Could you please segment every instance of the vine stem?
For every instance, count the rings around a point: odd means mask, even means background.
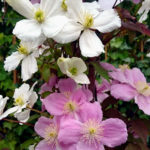
[[[45,114],[43,112],[36,109],[30,108],[32,107],[27,106],[28,110],[29,108],[30,110],[40,114],[43,116],[45,116]]]
[[[2,118],[2,120],[14,123],[18,123],[19,124],[20,123],[25,125],[34,127],[35,126],[29,123],[26,123],[14,120],[4,118],[3,120]]]

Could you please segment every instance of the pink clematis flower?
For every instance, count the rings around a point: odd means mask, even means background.
[[[58,139],[59,130],[60,122],[58,118],[49,119],[49,118],[44,117],[40,117],[38,121],[36,123],[34,128],[37,134],[41,136],[43,138],[45,138],[43,140],[39,142],[39,143],[35,148],[35,150],[69,150],[69,145],[60,144],[59,140]]]
[[[110,83],[105,79],[103,79],[101,84],[98,84],[97,80],[95,84],[96,84],[97,98],[97,100],[101,103],[108,97],[110,96],[106,93],[104,93],[110,91]]]
[[[60,126],[60,130],[58,138],[60,142],[60,143],[69,144],[76,144],[76,150],[104,150],[104,145],[108,146],[109,147],[114,147],[122,144],[126,142],[127,138],[127,132],[126,125],[122,120],[118,119],[108,119],[104,121],[102,121],[102,112],[99,104],[97,103],[87,103],[84,105],[84,109],[81,115],[82,120],[80,121],[73,119],[69,119],[62,122]]]
[[[145,114],[146,114],[150,115],[150,87],[148,83],[147,84],[146,79],[141,71],[137,68],[133,68],[132,70],[130,69],[126,69],[122,71],[118,71],[110,73],[112,78],[119,83],[114,83],[111,87],[111,95],[115,97],[117,99],[121,99],[125,101],[129,101],[133,99],[135,99],[135,103],[138,105],[139,109],[143,110]]]
[[[43,103],[45,106],[47,111],[51,114],[57,116],[74,117],[77,119],[79,119],[80,114],[81,110],[81,107],[84,103],[88,103],[88,101],[87,97],[82,89],[83,88],[77,88],[77,86],[75,82],[71,79],[64,79],[59,81],[58,86],[61,93],[55,93],[51,94],[44,99],[43,98]]]
[[[40,3],[41,0],[31,0],[32,5],[33,4]]]

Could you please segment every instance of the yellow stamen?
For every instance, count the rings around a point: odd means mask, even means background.
[[[35,18],[39,23],[43,23],[45,19],[45,15],[43,11],[40,9],[38,9],[35,13]]]
[[[64,11],[67,11],[68,7],[66,3],[66,0],[62,0],[62,2],[61,6]]]
[[[69,101],[65,104],[64,109],[64,110],[68,112],[72,112],[76,111],[77,107],[77,104],[73,101]]]
[[[69,71],[71,74],[75,76],[75,74],[76,76],[78,71],[77,68],[73,67],[74,68],[70,68]]]
[[[93,26],[94,22],[93,16],[91,14],[87,13],[85,13],[84,20],[84,24],[83,24],[85,28],[89,28]]]
[[[20,48],[19,46],[18,50],[20,54],[28,55],[29,53],[27,49],[27,48],[22,45],[20,45]]]
[[[130,69],[130,67],[126,64],[122,65],[119,65],[119,68],[123,71],[127,70],[125,69]]]
[[[19,97],[16,99],[15,100],[14,106],[15,105],[19,105],[20,106],[24,105],[24,101],[22,97],[21,96]]]

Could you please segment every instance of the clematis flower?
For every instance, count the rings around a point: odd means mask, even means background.
[[[21,41],[20,45],[17,52],[13,52],[12,55],[7,57],[4,63],[4,67],[6,71],[10,71],[9,72],[17,68],[21,61],[22,61],[21,68],[21,76],[23,80],[24,81],[25,81],[31,78],[34,73],[37,72],[38,68],[36,59],[41,53],[41,51],[43,51],[48,48],[44,46],[43,47],[39,47],[39,41],[35,42],[25,42]]]
[[[32,108],[34,104],[37,100],[38,96],[37,96],[36,92],[33,91],[33,89],[36,83],[31,87],[31,90],[29,85],[24,83],[21,87],[16,89],[13,97],[14,99],[14,104],[15,106],[7,110],[1,115],[0,116],[0,120],[6,117],[10,114],[14,113],[14,115],[18,120],[22,122],[26,122],[29,118],[30,114],[30,109],[28,109],[28,107]]]
[[[0,97],[0,115],[2,115],[5,107],[8,99],[10,98],[7,97],[3,98],[1,94]]]
[[[73,119],[71,119],[63,120],[60,126],[60,130],[58,138],[61,143],[68,144],[76,144],[76,150],[104,150],[104,145],[108,146],[109,147],[113,147],[118,146],[126,142],[127,138],[127,132],[126,125],[122,120],[118,119],[109,119],[102,121],[102,113],[100,105],[97,103],[87,103],[83,106],[84,108],[82,112],[81,111],[81,116],[82,120],[80,121]]]
[[[77,88],[75,82],[71,79],[67,79],[63,80],[60,80],[58,84],[59,89],[61,93],[53,93],[48,96],[44,99],[42,101],[47,111],[52,115],[57,116],[61,116],[74,118],[78,119],[80,118],[81,108],[84,103],[88,103],[88,99],[85,93],[82,89],[83,88]]]
[[[59,131],[60,122],[59,119],[55,118],[55,117],[52,119],[44,117],[40,117],[38,121],[36,123],[34,128],[37,134],[41,136],[43,138],[45,138],[43,140],[39,142],[37,146],[36,145],[35,150],[70,150],[69,147],[69,145],[65,145],[60,143],[58,139]]]
[[[103,79],[101,84],[98,84],[97,80],[96,82],[96,89],[97,93],[96,91],[97,95],[97,100],[101,103],[108,97],[110,96],[106,93],[104,93],[110,91],[110,83],[105,79]]]
[[[72,42],[78,39],[79,37],[79,44],[81,51],[82,55],[86,57],[94,57],[99,55],[104,52],[104,46],[98,36],[96,35],[95,30],[97,30],[100,32],[105,33],[113,31],[113,30],[118,28],[121,26],[121,22],[119,16],[118,16],[116,11],[112,9],[101,12],[98,13],[97,8],[89,9],[90,2],[88,6],[83,4],[82,0],[78,0],[74,1],[75,0],[70,0],[67,2],[68,10],[68,15],[70,19],[65,25],[58,35],[56,35],[53,39],[57,41],[59,43],[67,43]]]
[[[68,58],[60,57],[57,62],[58,65],[62,73],[66,74],[67,76],[71,78],[77,83],[85,84],[89,84],[90,82],[86,74],[84,73],[87,69],[87,68],[84,62],[81,58],[76,57]]]
[[[148,13],[150,10],[150,1],[148,0],[144,0],[142,3],[142,5],[138,12],[138,14],[142,15],[141,16],[139,22],[142,22],[147,19]]]
[[[63,27],[65,24],[67,20],[66,17],[61,15],[57,14],[58,9],[60,8],[61,2],[58,0],[41,0],[40,4],[33,5],[29,0],[6,0],[9,5],[13,7],[16,11],[27,19],[24,19],[18,22],[17,23],[13,31],[13,35],[14,34],[20,39],[26,41],[31,41],[36,40],[43,35],[49,38],[53,37],[54,36],[59,33],[59,32]]]
[[[147,84],[146,79],[141,71],[137,68],[133,68],[132,70],[130,69],[125,69],[125,70],[121,72],[122,71],[114,72],[110,73],[113,79],[119,83],[114,83],[111,87],[111,95],[115,97],[116,99],[120,99],[125,101],[129,101],[133,99],[135,99],[135,103],[138,105],[139,109],[143,110],[145,114],[146,114],[150,115],[150,87],[148,83]]]

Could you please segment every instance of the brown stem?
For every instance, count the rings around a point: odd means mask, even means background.
[[[144,52],[144,44],[143,39],[140,43],[140,49],[142,53]],[[144,55],[142,54],[141,59],[142,61],[144,59]]]
[[[12,120],[4,118],[3,120],[2,118],[2,120],[14,123],[20,123],[25,125],[34,127],[35,126],[29,123],[26,123],[14,120]]]
[[[29,108],[30,110],[40,114],[43,116],[46,116],[44,112],[43,114],[43,112],[36,109],[30,108],[32,107],[27,106],[28,110]]]

